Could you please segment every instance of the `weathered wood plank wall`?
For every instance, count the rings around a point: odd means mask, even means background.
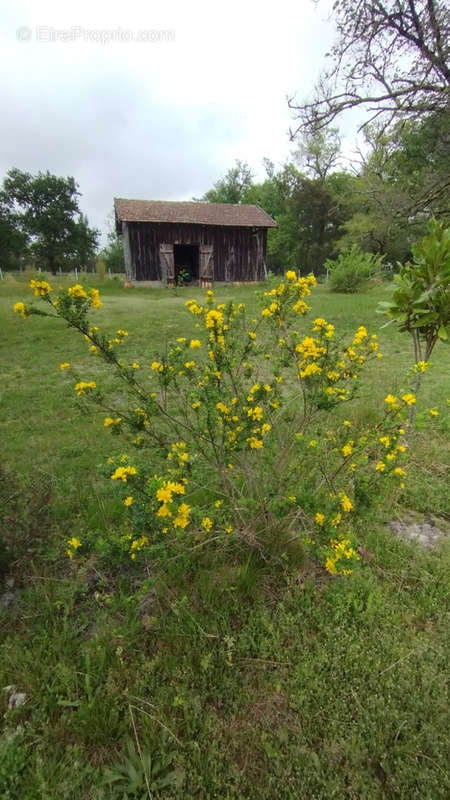
[[[141,223],[129,222],[127,225],[130,251],[135,279],[151,281],[162,280],[159,252],[159,244],[164,243],[171,244],[212,245],[214,249],[214,272],[213,279],[217,281],[255,281],[265,278],[265,268],[267,228],[253,228],[225,226],[221,227],[173,223]]]

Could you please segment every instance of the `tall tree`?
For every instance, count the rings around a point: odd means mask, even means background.
[[[202,201],[216,203],[227,203],[238,204],[246,202],[246,193],[250,190],[253,180],[253,174],[248,164],[236,159],[235,166],[229,169],[223,178],[219,179],[213,186],[212,189],[208,190],[200,199]]]
[[[321,129],[333,123],[342,113],[355,108],[363,108],[368,114],[362,127],[382,116],[385,126],[400,119],[417,118],[427,114],[440,112],[448,115],[450,80],[450,14],[446,0],[336,0],[333,7],[338,37],[329,54],[331,64],[320,77],[313,98],[298,104],[293,98],[289,102],[298,126],[291,134],[293,138],[306,131]]]
[[[17,216],[4,201],[0,198],[0,267],[7,270],[15,268],[26,254],[28,245],[28,237],[19,227]]]
[[[334,170],[338,167],[340,159],[341,141],[338,129],[331,127],[327,129],[312,129],[304,134],[295,158],[308,174],[309,177],[324,180]]]
[[[442,114],[430,115],[419,121],[411,120],[397,124],[388,135],[367,129],[366,133],[369,146],[368,155],[364,157],[355,186],[355,198],[357,202],[349,219],[345,222],[340,246],[346,248],[354,244],[373,252],[384,252],[392,263],[409,258],[412,242],[419,236],[424,235],[428,218],[432,216],[444,220],[450,219],[450,132]]]
[[[30,252],[38,265],[55,273],[58,268],[70,268],[75,262],[84,267],[93,256],[97,245],[98,232],[88,226],[87,220],[81,216],[78,204],[79,193],[77,185],[72,177],[63,178],[53,175],[49,172],[34,175],[12,168],[7,174],[0,197],[1,201],[16,221],[17,230],[28,237]]]

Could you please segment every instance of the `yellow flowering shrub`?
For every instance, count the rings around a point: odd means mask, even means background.
[[[199,338],[177,337],[160,352],[144,353],[138,362],[120,357],[119,349],[130,334],[122,328],[108,335],[89,322],[89,309],[102,307],[98,291],[78,284],[56,295],[46,282],[31,281],[31,288],[47,305],[47,313],[18,302],[13,309],[24,318],[40,312],[62,319],[84,336],[91,354],[109,364],[122,388],[106,397],[94,381],[78,376],[73,386],[80,402],[103,408],[103,426],[127,440],[127,452],[108,459],[104,473],[117,489],[126,519],[120,519],[113,543],[132,560],[163,555],[175,547],[229,537],[263,552],[277,521],[315,554],[330,574],[349,574],[359,560],[352,534],[354,518],[374,494],[376,485],[394,486],[399,490],[404,486],[406,450],[401,424],[415,398],[410,391],[398,397],[388,392],[377,423],[366,430],[353,430],[351,420],[341,421],[338,408],[354,398],[366,363],[381,357],[377,337],[361,325],[345,342],[337,334],[333,324],[320,316],[307,325],[308,299],[316,283],[314,276],[300,277],[291,269],[282,282],[261,294],[261,309],[249,324],[244,303],[216,303],[212,289],[206,292],[204,302],[188,300],[185,308],[195,319]],[[65,376],[74,376],[69,361],[59,365]],[[73,540],[69,547],[72,558],[80,547]]]

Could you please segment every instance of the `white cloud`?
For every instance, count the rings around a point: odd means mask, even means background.
[[[330,0],[315,4],[308,0],[253,1],[233,0],[222,6],[201,0],[189,4],[176,0],[147,5],[131,0],[126,4],[81,1],[75,6],[39,0],[33,2],[17,1],[3,12],[0,28],[3,81],[0,94],[2,108],[0,174],[13,166],[30,171],[46,170],[76,177],[83,195],[80,203],[92,222],[102,228],[114,195],[159,199],[186,199],[200,195],[239,158],[247,160],[260,176],[263,156],[282,162],[292,150],[287,134],[291,119],[285,96],[296,92],[301,98],[310,92],[332,38],[332,26],[327,20]],[[91,31],[113,31],[119,28],[136,36],[140,30],[173,30],[175,41],[93,44]],[[36,41],[38,26],[49,26],[55,32],[79,28],[76,41],[60,42]],[[16,30],[28,27],[31,41],[18,41]]]

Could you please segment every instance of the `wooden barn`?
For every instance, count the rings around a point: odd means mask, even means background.
[[[214,281],[234,282],[257,281],[266,277],[266,253],[267,229],[276,225],[273,219],[257,205],[222,204],[190,202],[147,201],[127,199],[114,199],[117,232],[123,236],[127,280],[134,282],[159,282],[170,285],[178,282],[179,276],[183,275],[186,282],[208,285]]]

